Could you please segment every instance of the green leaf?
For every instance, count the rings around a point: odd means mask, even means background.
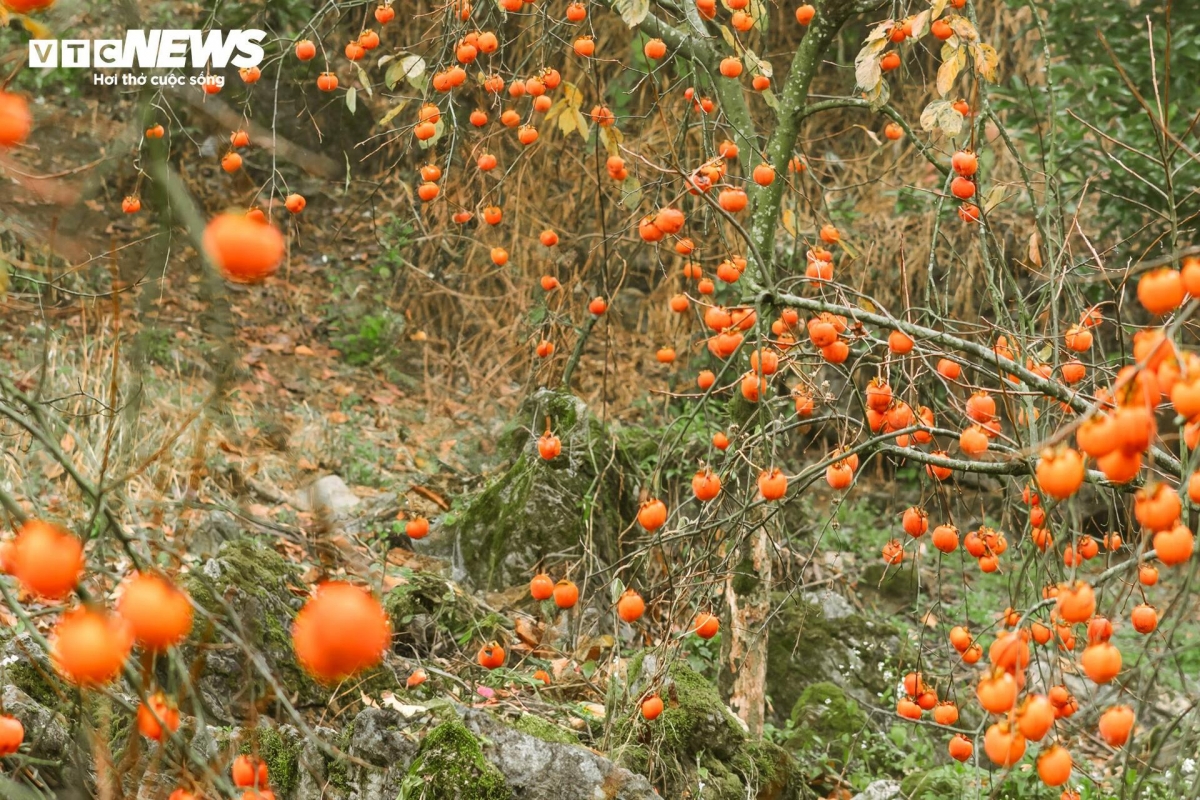
[[[761,94],[765,103],[774,110],[778,111],[780,107],[778,99],[773,91],[769,88],[762,91]]]
[[[406,106],[409,100],[405,99],[402,100],[385,114],[383,118],[381,118],[377,124],[378,127],[386,127]]]
[[[360,65],[357,65],[357,71],[360,82],[369,97],[373,97],[373,92],[371,86],[371,81],[368,75]]]
[[[385,82],[389,90],[393,90],[400,80],[406,80],[415,90],[424,91],[427,82],[426,69],[426,62],[422,57],[414,54],[407,54],[391,64],[385,74]]]
[[[355,87],[351,87],[347,92],[345,96],[346,106],[352,115],[356,112],[357,91]]]

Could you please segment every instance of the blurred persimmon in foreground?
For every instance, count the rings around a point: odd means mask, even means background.
[[[377,599],[367,591],[344,582],[329,582],[321,585],[297,616],[293,626],[293,639],[297,658],[305,669],[318,679],[331,682],[345,678],[361,670],[379,664],[390,641],[391,627],[387,615]]]
[[[112,681],[119,673],[133,645],[133,634],[129,625],[120,617],[101,610],[79,608],[65,614],[55,628],[51,640],[53,661],[65,678],[80,686],[100,686]]]
[[[153,574],[138,574],[129,580],[117,605],[118,612],[130,625],[137,641],[151,650],[161,650],[176,644],[184,638],[191,629],[193,620],[192,608],[187,595],[165,579]]]
[[[22,526],[18,533],[13,554],[13,573],[27,590],[48,599],[61,600],[75,588],[84,570],[84,559],[82,543],[68,531],[59,526],[37,520],[31,520]]]
[[[226,213],[217,216],[208,224],[203,235],[204,249],[226,279],[239,283],[259,283],[274,273],[284,258],[285,244],[283,235],[270,224],[249,219],[244,215]]]

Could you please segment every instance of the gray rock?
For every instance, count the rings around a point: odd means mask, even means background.
[[[901,791],[900,782],[892,780],[879,780],[873,782],[866,787],[864,791],[854,796],[851,800],[896,800],[900,797]]]
[[[232,515],[224,511],[213,511],[207,517],[192,533],[188,541],[188,549],[189,553],[206,558],[216,554],[223,543],[239,538],[243,533],[243,529]]]
[[[408,721],[398,710],[368,707],[362,710],[354,720],[350,747],[354,755],[374,765],[384,767],[394,766],[403,771],[407,770],[416,756],[420,745],[409,728]]]
[[[803,597],[806,602],[819,606],[827,620],[834,621],[850,617],[856,613],[854,607],[840,594],[828,589],[806,592]]]
[[[304,493],[308,508],[314,511],[322,512],[333,518],[343,518],[349,516],[349,512],[361,503],[359,498],[355,496],[343,479],[336,475],[327,475],[314,482]]]
[[[61,761],[68,755],[72,742],[68,721],[63,715],[41,704],[20,689],[13,685],[6,685],[3,690],[3,705],[5,712],[14,716],[21,722],[25,729],[25,738],[31,757],[53,761]]]
[[[464,716],[464,723],[469,730],[481,738],[484,756],[501,771],[517,796],[525,800],[661,800],[647,780],[582,747],[546,741],[506,726],[482,710],[469,710]]]

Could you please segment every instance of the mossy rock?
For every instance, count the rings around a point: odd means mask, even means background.
[[[504,777],[484,756],[479,740],[456,718],[441,723],[426,735],[417,758],[409,769],[404,785],[413,792],[411,796],[455,800],[512,800],[513,794]]]
[[[304,746],[303,738],[296,729],[289,726],[272,727],[268,726],[261,726],[243,730],[239,742],[238,753],[254,755],[260,759],[267,765],[271,784],[280,797],[289,797],[295,788],[300,777],[300,756]]]
[[[974,782],[964,772],[965,768],[958,765],[946,765],[906,776],[901,782],[901,795],[908,800],[950,800],[961,796],[965,788]]]
[[[579,745],[579,737],[572,731],[554,724],[533,714],[525,713],[508,723],[515,729],[544,741],[561,744]]]
[[[302,584],[297,567],[270,548],[250,538],[223,543],[216,557],[188,574],[183,584],[195,601],[233,631],[242,633],[248,645],[262,655],[276,680],[295,704],[313,705],[324,703],[325,693],[300,667],[295,657],[290,632],[291,623],[303,601],[292,593],[290,586]],[[248,703],[258,701],[272,693],[271,687],[241,650],[206,646],[211,642],[222,642],[224,637],[199,618],[185,654],[189,663],[197,656],[204,656],[204,668],[197,685],[209,713],[228,724],[245,715]]]
[[[500,439],[500,448],[514,463],[459,508],[446,516],[441,533],[425,547],[456,562],[476,586],[494,591],[527,581],[535,565],[549,557],[568,558],[581,553],[585,540],[602,561],[612,561],[618,556],[617,535],[636,512],[634,497],[638,469],[581,401],[569,393],[541,389],[528,399]],[[538,457],[535,432],[544,430],[546,419],[562,443],[562,454],[549,462]]]
[[[878,592],[885,597],[893,600],[911,602],[916,596],[918,588],[918,579],[914,569],[901,567],[897,569],[884,564],[875,563],[868,566],[864,569],[859,581],[859,587],[867,587]]]
[[[506,638],[499,632],[510,624],[463,591],[459,585],[437,574],[418,570],[401,569],[398,574],[404,582],[390,590],[384,598],[384,606],[392,622],[395,646],[402,654],[422,657],[444,654],[458,649],[459,642],[469,639],[487,640]]]
[[[786,743],[787,749],[803,752],[821,751],[824,757],[839,765],[845,765],[855,738],[862,734],[868,723],[867,715],[853,699],[849,698],[841,687],[830,682],[820,682],[806,687],[793,708],[790,720],[792,732]]]
[[[723,702],[715,685],[682,663],[672,663],[658,689],[665,702],[664,712],[656,721],[646,723],[636,714],[628,714],[614,726],[615,756],[629,769],[649,775],[665,797],[691,796],[701,782],[705,785],[704,797],[716,800],[743,800],[747,797],[769,800],[809,797],[807,790],[797,779],[793,761],[789,754],[777,745],[749,736]]]
[[[10,630],[5,628],[0,634],[3,645],[0,649],[0,658],[4,663],[2,675],[5,683],[14,685],[35,701],[51,709],[59,707],[61,698],[69,696],[70,690],[58,677],[48,656],[27,632],[12,636]]]
[[[827,618],[821,606],[779,592],[775,596],[776,618],[772,625],[768,645],[767,690],[776,723],[782,725],[807,686],[827,680],[866,702],[874,702],[890,689],[891,678],[886,677],[881,665],[898,659],[901,642],[898,631],[888,623],[870,620],[854,613],[834,619]]]

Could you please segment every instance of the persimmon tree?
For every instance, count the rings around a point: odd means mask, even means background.
[[[887,568],[935,576],[914,598],[930,622],[893,700],[897,716],[940,730],[950,758],[1012,770],[1027,757],[1048,787],[1099,779],[1071,753],[1097,734],[1130,770],[1138,722],[1170,653],[1172,632],[1193,605],[1195,505],[1200,497],[1192,452],[1200,442],[1200,367],[1192,318],[1200,292],[1200,248],[1188,247],[1195,194],[1172,177],[1197,158],[1192,120],[1176,126],[1156,83],[1139,87],[1116,62],[1149,122],[1156,155],[1114,138],[1083,114],[1117,170],[1128,150],[1161,171],[1146,181],[1162,206],[1129,205],[1140,222],[1119,236],[1088,224],[1095,197],[1060,174],[1058,89],[1047,75],[1022,115],[1000,85],[1008,63],[983,34],[976,0],[901,3],[831,0],[793,7],[750,0],[453,3],[323,5],[272,40],[264,63],[197,90],[236,109],[238,124],[214,162],[253,183],[208,215],[180,180],[163,138],[174,139],[170,93],[147,96],[136,142],[139,192],[120,201],[122,214],[160,213],[182,229],[218,299],[223,281],[252,285],[251,292],[287,292],[280,265],[304,256],[308,220],[329,213],[330,197],[295,192],[284,168],[296,122],[278,114],[278,93],[294,88],[323,136],[322,116],[372,114],[376,130],[352,149],[364,158],[386,154],[406,219],[421,236],[403,285],[415,294],[453,293],[469,273],[492,314],[462,321],[470,336],[489,336],[500,317],[533,385],[608,397],[609,381],[648,390],[666,416],[660,447],[615,561],[588,555],[551,562],[529,584],[533,600],[567,612],[599,592],[613,622],[645,627],[645,645],[671,656],[692,636],[721,639],[719,667],[725,699],[755,736],[765,731],[767,654],[777,593],[799,589],[790,570],[815,564],[824,546],[796,541],[788,511],[819,497],[832,519],[855,498],[869,464],[895,486],[895,534],[877,544]],[[178,710],[128,658],[134,646],[162,654],[188,635],[193,609],[130,537],[109,475],[87,476],[64,454],[45,403],[5,378],[0,415],[65,467],[91,509],[88,535],[113,539],[140,571],[111,613],[80,579],[88,569],[79,537],[41,520],[5,489],[0,498],[19,530],[4,564],[28,593],[84,609],[65,613],[48,648],[67,677],[90,690],[123,677],[139,689],[138,726],[152,740],[178,725]],[[376,665],[391,631],[372,594],[338,581],[316,588],[292,630],[296,655],[316,678],[334,682]],[[953,617],[949,597],[980,581],[1004,582],[1011,602],[985,631]],[[617,722],[633,716],[650,741],[671,699],[652,689],[608,709],[608,745],[629,730]],[[21,93],[0,93],[0,148],[37,140],[38,130]],[[616,325],[623,291],[635,282],[653,305],[653,347]],[[858,229],[855,206],[888,192],[921,225]],[[856,185],[826,118],[866,131],[872,141]],[[531,438],[540,469],[571,455],[550,425]],[[510,663],[504,641],[475,642],[474,663],[490,671]],[[1146,637],[1135,666],[1112,638],[1125,625]],[[1066,688],[1078,675],[1119,692],[1099,703]],[[1039,70],[1052,62],[1039,3],[1029,3],[1029,24],[1043,42]],[[438,537],[439,527],[414,514],[404,527],[412,541]],[[1044,144],[1036,151],[1010,127],[1034,117]],[[249,761],[232,767],[239,788],[268,782]],[[963,291],[976,292],[970,315],[955,315]],[[1194,704],[1163,726],[1194,725]],[[188,773],[223,786],[201,760]],[[22,603],[4,584],[6,603],[21,618]],[[453,260],[449,279],[430,262]]]

